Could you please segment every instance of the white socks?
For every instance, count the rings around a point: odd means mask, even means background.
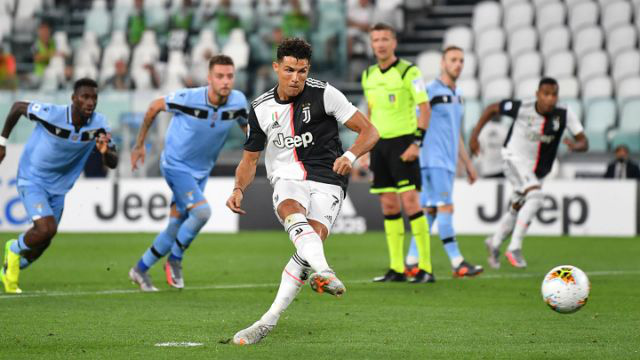
[[[322,240],[312,227],[310,226],[306,217],[302,213],[290,214],[285,220],[284,225],[286,230],[289,234],[290,238],[297,250],[301,258],[307,261],[315,272],[322,272],[331,270],[325,258]]]
[[[499,248],[502,243],[513,231],[518,213],[510,204],[508,211],[504,214],[502,218],[497,232],[493,235],[492,240],[492,246],[495,248]]]
[[[522,244],[524,236],[531,222],[538,210],[542,207],[544,199],[543,193],[539,189],[535,189],[528,192],[525,198],[525,202],[524,204],[518,213],[513,232],[512,238],[507,250],[510,251],[518,250],[522,249]]]
[[[307,277],[310,270],[309,264],[304,260],[296,252],[289,261],[283,271],[280,285],[275,299],[269,310],[263,315],[260,321],[268,325],[276,325],[280,316],[288,307],[299,292]]]

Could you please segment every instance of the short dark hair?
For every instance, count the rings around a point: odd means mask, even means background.
[[[278,45],[276,58],[278,62],[282,61],[284,57],[289,56],[293,57],[299,60],[305,59],[309,61],[311,60],[312,53],[312,49],[309,43],[303,39],[299,38],[286,38]]]
[[[449,45],[445,47],[442,53],[442,57],[444,58],[447,53],[451,51],[459,51],[463,52],[465,51],[461,48],[457,46],[453,45]]]
[[[396,31],[394,27],[387,23],[381,22],[379,22],[375,24],[369,29],[369,32],[378,31],[382,31],[387,30],[385,31],[390,31],[395,38],[396,36]]]
[[[620,150],[624,150],[628,153],[629,153],[629,149],[627,145],[625,144],[620,144],[615,147],[614,152],[618,152]]]
[[[216,65],[229,65],[234,66],[234,63],[231,57],[230,57],[226,55],[220,54],[214,56],[210,58],[209,63],[209,69],[210,71],[212,67]]]
[[[559,86],[557,80],[553,78],[549,77],[543,77],[539,82],[539,84],[538,89],[539,89],[544,85],[554,85],[559,88]]]
[[[98,85],[96,81],[92,79],[88,78],[81,78],[75,82],[73,88],[75,94],[80,88],[85,87],[92,87],[97,89]]]

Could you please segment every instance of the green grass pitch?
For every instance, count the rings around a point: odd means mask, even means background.
[[[374,284],[368,280],[383,273],[387,264],[386,244],[382,233],[331,236],[326,247],[327,258],[348,288],[343,299],[313,293],[307,285],[281,319],[277,328],[258,346],[238,347],[226,343],[233,334],[258,319],[272,302],[283,267],[294,249],[284,232],[245,232],[235,235],[201,235],[186,254],[184,268],[187,289],[180,291],[167,288],[160,263],[150,271],[161,292],[150,294],[137,292],[127,279],[127,272],[154,238],[154,234],[59,234],[46,254],[33,267],[21,273],[22,296],[0,295],[0,359],[66,359],[75,358],[108,359],[217,359],[525,359],[625,359],[640,358],[640,238],[529,237],[525,241],[525,254],[530,265],[526,270],[515,269],[504,263],[500,271],[488,269],[476,279],[452,279],[447,258],[437,237],[431,240],[437,284]],[[587,307],[572,315],[555,314],[541,301],[540,288],[543,275],[555,265],[573,264],[587,271],[593,287]],[[486,256],[481,237],[460,237],[461,249],[469,261],[486,266]],[[187,348],[154,346],[166,342],[195,342],[203,345]],[[6,240],[16,234],[0,234]]]

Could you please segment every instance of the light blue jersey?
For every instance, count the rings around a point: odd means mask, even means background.
[[[430,100],[431,112],[431,116],[429,125],[420,154],[420,164],[421,168],[442,168],[455,173],[458,155],[459,140],[464,109],[461,92],[459,88],[453,90],[443,83],[440,79],[436,79],[427,86],[427,92]]]
[[[30,102],[27,111],[28,118],[37,124],[24,149],[19,163],[18,174],[18,187],[34,185],[45,189],[49,194],[58,195],[64,195],[69,191],[81,173],[90,154],[96,146],[95,136],[100,132],[111,132],[104,116],[95,111],[86,125],[77,130],[72,123],[71,112],[71,105],[64,106],[34,102]]]
[[[166,169],[189,173],[196,179],[207,177],[211,171],[228,135],[231,128],[237,122],[241,125],[247,125],[247,100],[243,93],[233,89],[226,103],[218,107],[213,106],[208,99],[208,87],[197,88],[180,90],[165,97],[166,111],[175,114],[167,131],[164,150],[161,159],[162,166]]]

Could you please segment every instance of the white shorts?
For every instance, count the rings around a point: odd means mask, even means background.
[[[306,215],[307,219],[314,220],[321,223],[330,231],[338,216],[341,208],[344,195],[341,187],[336,185],[329,184],[306,180],[300,180],[278,179],[273,185],[274,189],[272,198],[273,202],[274,210],[279,221],[284,225],[284,220],[280,218],[277,211],[278,207],[284,200],[291,199],[296,201],[302,205],[307,211]]]
[[[516,158],[505,158],[503,164],[503,168],[505,176],[512,185],[514,192],[522,194],[527,189],[534,186],[541,186],[541,181],[535,174],[532,167],[526,162],[520,161]]]

